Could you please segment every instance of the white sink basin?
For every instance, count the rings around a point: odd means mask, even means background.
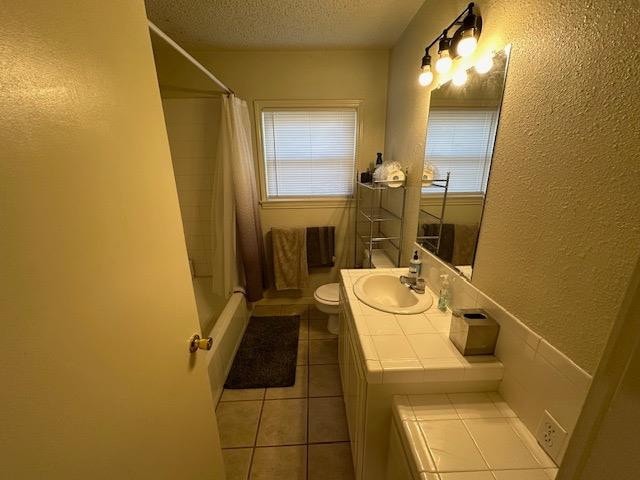
[[[385,312],[397,314],[415,314],[420,313],[428,309],[432,304],[433,300],[431,295],[428,291],[424,294],[417,294],[401,283],[398,276],[387,273],[374,273],[359,278],[354,285],[354,293],[358,299],[372,308]]]

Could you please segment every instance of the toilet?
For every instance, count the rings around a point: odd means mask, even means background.
[[[316,289],[314,293],[315,304],[317,309],[329,315],[327,327],[328,331],[333,334],[338,334],[339,326],[339,320],[338,316],[339,310],[339,283],[330,283],[321,286]],[[370,268],[392,268],[396,266],[382,250],[374,250],[370,260]],[[365,253],[365,264],[369,264],[369,256]]]
[[[339,320],[338,316],[339,310],[339,283],[331,283],[320,286],[315,290],[314,295],[315,304],[317,309],[329,315],[327,326],[328,331],[333,334],[337,335],[339,330]]]

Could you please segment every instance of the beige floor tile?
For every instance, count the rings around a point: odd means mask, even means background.
[[[330,333],[327,329],[327,316],[320,318],[309,318],[309,340],[320,339],[328,339],[337,338],[337,336]]]
[[[318,364],[338,364],[338,344],[337,339],[332,339],[328,340],[309,340],[309,365]]]
[[[257,303],[260,305],[299,305],[297,304],[311,305],[315,303],[313,297],[291,297],[285,295],[281,296],[275,295],[277,296],[270,296],[264,298]],[[274,292],[269,292],[270,294]]]
[[[277,316],[281,315],[282,309],[282,305],[256,305],[252,313],[253,316]]]
[[[306,398],[308,389],[308,366],[296,366],[296,377],[294,386],[278,388],[266,388],[266,399],[276,399],[299,398]]]
[[[256,448],[252,465],[250,478],[253,480],[306,480],[306,446],[302,445],[300,446],[272,447],[264,448]]]
[[[302,304],[293,304],[289,305],[283,305],[281,308],[281,315],[299,315],[301,320],[306,320],[308,317],[308,305]]]
[[[249,448],[245,448],[241,449],[226,449],[222,450],[226,474],[226,480],[247,480],[248,477],[252,454],[253,449]]]
[[[265,400],[257,439],[257,446],[268,446],[301,444],[306,443],[307,437],[307,399],[284,399],[280,400]]]
[[[308,340],[309,334],[309,322],[307,318],[302,319],[302,317],[300,321],[299,337],[299,341],[304,341]]]
[[[311,318],[321,318],[325,319],[328,318],[328,314],[324,313],[317,309],[317,306],[314,304],[309,306],[309,310],[308,310],[310,319]]]
[[[235,401],[252,400],[262,400],[264,397],[265,388],[257,388],[255,389],[224,389],[220,401],[223,402]]]
[[[221,446],[224,448],[253,446],[256,436],[262,401],[244,401],[240,402],[220,402],[216,411],[219,431],[221,440]]]
[[[354,475],[350,444],[348,443],[334,443],[328,444],[310,445],[308,452],[308,480],[354,480]]]
[[[309,443],[328,442],[340,442],[349,440],[344,405],[342,397],[328,397],[324,398],[309,398]]]
[[[342,392],[340,376],[338,365],[314,365],[309,367],[309,397],[334,396],[341,396]]]
[[[300,341],[298,345],[297,361],[297,365],[307,365],[308,363],[308,359],[309,345],[308,341]]]

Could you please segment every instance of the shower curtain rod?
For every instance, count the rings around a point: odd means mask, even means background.
[[[228,94],[234,94],[234,92],[225,85],[214,75],[192,56],[158,27],[150,20],[148,20],[148,27],[159,36],[197,68],[201,71]]]

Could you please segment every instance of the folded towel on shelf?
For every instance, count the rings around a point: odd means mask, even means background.
[[[324,227],[307,227],[306,232],[306,254],[308,267],[333,267],[335,263],[335,226],[326,226]]]
[[[275,285],[277,290],[300,289],[308,286],[308,276],[306,234],[306,228],[272,228],[273,262]]]

